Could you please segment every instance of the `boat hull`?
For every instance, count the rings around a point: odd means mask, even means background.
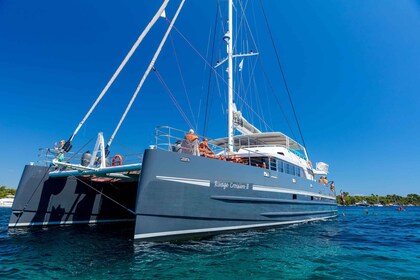
[[[73,177],[51,178],[48,176],[50,169],[44,166],[37,166],[27,165],[24,169],[15,197],[12,208],[12,212],[9,223],[9,228],[26,226],[70,224],[81,224],[105,222],[117,222],[134,221],[134,215],[123,207],[134,210],[138,181],[126,182],[104,182],[92,180],[92,177]]]
[[[5,198],[4,199],[0,199],[0,207],[9,208],[11,208],[13,203],[13,199]]]
[[[213,235],[221,232],[236,231],[257,228],[264,228],[331,218],[337,216],[337,206],[334,195],[330,197],[328,188],[317,183],[303,178],[262,168],[206,158],[158,150],[146,150],[143,160],[143,167],[137,195],[135,238],[146,240],[172,240]]]

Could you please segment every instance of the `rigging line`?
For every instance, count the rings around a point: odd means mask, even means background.
[[[236,25],[235,36],[235,37],[233,41],[233,48],[235,51],[236,46],[238,43],[238,38],[241,32],[241,31],[244,33],[247,33],[243,31],[242,27],[244,15],[242,14],[240,17],[240,21],[238,25],[237,21],[238,23],[239,14],[237,9],[234,10],[237,12],[235,19],[236,19],[235,27]],[[238,0],[239,4],[241,5],[240,0]]]
[[[66,159],[67,162],[71,161],[76,155],[78,155],[79,152],[83,149],[97,137],[95,136],[93,137],[87,142],[78,150],[74,153],[75,154],[70,157],[71,158]]]
[[[306,145],[304,139],[301,129],[300,124],[298,120],[295,108],[292,99],[285,76],[284,72],[278,53],[276,46],[274,42],[273,34],[272,34],[268,21],[262,1],[263,0],[259,0],[263,13],[267,27],[270,37],[276,56],[279,67],[281,71],[281,75],[285,86],[286,91],[288,95],[294,115],[298,128],[302,141],[303,145],[306,149]],[[309,159],[309,154],[308,157]]]
[[[272,92],[285,120],[294,139],[298,139],[296,137],[289,121],[282,106],[277,93],[276,92],[274,87],[267,73],[264,68],[261,60],[259,60],[260,65],[265,78],[266,78],[267,81]]]
[[[257,64],[259,60],[259,58],[257,58],[252,68],[252,71],[250,77],[253,77],[253,79],[250,79],[246,88],[246,92],[249,92],[250,90],[251,85],[252,81],[254,78],[254,74],[256,67]]]
[[[154,68],[154,72],[158,79],[161,83],[166,91],[173,102],[176,108],[177,108],[181,115],[184,119],[189,127],[191,128],[193,127],[191,123],[185,113],[182,109],[175,97],[165,82],[164,82],[163,78],[157,70],[158,69]]]
[[[148,67],[142,77],[140,82],[137,87],[130,101],[119,122],[111,137],[108,142],[106,146],[106,150],[110,146],[121,125],[125,118],[133,103],[137,96],[147,77],[150,72],[154,66],[155,63],[159,55],[174,24],[184,4],[185,0],[182,0],[176,12],[174,17],[171,22],[155,53]]]
[[[118,142],[113,142],[117,145],[128,151],[128,152],[132,154],[131,155],[139,158],[139,160],[142,160],[143,154],[138,152],[137,150],[133,150],[133,149],[117,141]]]
[[[78,181],[85,185],[93,190],[116,204],[129,212],[134,215],[136,215],[136,212],[130,209],[117,201],[106,195],[101,191],[98,190],[84,181],[80,179],[73,175],[69,176],[74,178]]]
[[[241,3],[243,1],[239,1],[239,2],[243,16],[245,20],[245,22],[248,28],[249,33],[254,44],[256,51],[257,53],[258,51],[258,47],[254,38],[253,33],[252,35],[252,30],[250,26],[246,16],[245,13],[245,11],[246,7],[247,9],[248,1],[246,2],[245,7],[244,9]]]
[[[265,94],[266,103],[268,106],[268,112],[269,120],[272,125],[274,125],[274,123],[272,113],[272,106],[270,106],[271,104],[269,99],[268,94]],[[264,90],[266,93],[267,89],[267,85],[264,85]]]
[[[245,101],[247,97],[249,92],[250,92],[250,89],[252,81],[255,79],[254,76],[255,69],[258,61],[259,61],[259,58],[257,57],[255,62],[252,67],[253,68],[247,67],[248,71],[248,73],[249,77],[253,77],[253,78],[248,81],[248,86],[247,84],[246,88],[244,84],[244,91],[245,91],[244,95],[244,99]],[[250,98],[252,104],[252,95],[252,94],[250,94]],[[251,103],[251,107],[253,107],[253,106]],[[242,107],[243,109],[243,106]],[[252,120],[253,122],[253,119]]]
[[[169,0],[165,0],[155,15],[140,35],[122,62],[113,75],[92,106],[88,112],[79,124],[74,132],[65,145],[65,150],[68,151],[70,150],[70,143],[76,135],[87,119],[93,111],[102,98],[106,93],[117,77],[133,54],[144,38],[159,18],[168,4]]]
[[[19,216],[16,221],[15,226],[17,225],[20,219],[23,215],[24,210],[25,211],[33,197],[37,191],[38,189],[44,181],[45,177],[49,172],[51,167],[52,167],[52,164],[50,164],[46,170],[44,174],[39,182],[37,186],[32,193],[28,200],[25,204],[21,211],[19,212],[21,212]]]
[[[153,70],[158,79],[161,83],[166,91],[173,102],[176,108],[177,108],[181,115],[184,119],[189,127],[191,128],[193,127],[191,123],[185,113],[182,109],[175,97],[167,85],[164,81],[162,76],[160,74],[156,68],[153,69]]]
[[[207,127],[208,109],[209,99],[211,82],[212,74],[213,73],[212,69],[210,69],[209,74],[207,89],[206,104],[205,111],[205,115],[203,127],[203,135],[205,136],[207,131]],[[216,38],[216,34],[218,23],[218,12],[220,5],[220,0],[218,0],[216,10],[215,21],[214,26],[214,30],[212,46],[211,58],[210,61],[213,61],[214,57],[214,51]]]
[[[184,91],[187,101],[192,117],[193,123],[194,121],[195,127],[194,125],[195,130],[197,130],[198,124],[195,119],[193,111],[191,105],[190,100],[185,83],[185,82],[180,65],[178,57],[175,46],[174,44],[172,35],[168,36],[170,37],[171,44],[173,49],[175,58],[178,68],[180,74],[183,87]],[[167,22],[170,23],[168,19],[167,18]]]
[[[199,104],[197,115],[197,123],[199,124],[201,119],[200,118],[202,109],[203,101],[203,95],[206,95],[206,91],[204,90],[205,84],[205,78],[207,74],[206,72],[207,68],[207,66],[204,62],[203,64],[203,78],[200,80],[202,81],[201,86],[201,91],[200,95]],[[208,57],[211,43],[212,37],[212,26],[209,27],[209,28],[207,44],[206,53],[205,57]],[[195,129],[198,130],[198,127]],[[213,49],[212,47],[212,51],[213,53]],[[211,72],[212,71],[208,72],[211,73]],[[217,9],[216,12],[217,14]],[[203,129],[204,131],[204,126]]]
[[[259,110],[263,119],[265,119],[265,117],[263,107],[261,102],[260,95],[258,89],[257,84],[255,79],[252,79],[254,87],[256,99],[257,107]],[[265,128],[267,131],[267,126]]]
[[[227,33],[226,32],[226,29],[224,25],[223,14],[221,10],[220,1],[218,1],[219,3],[218,2],[219,11],[218,11],[220,15],[221,24],[222,26],[223,34]]]
[[[219,80],[218,76],[216,74],[215,79],[216,77],[216,83],[217,87],[220,100],[224,102],[221,102],[222,111],[225,116],[226,112],[223,106],[223,104],[227,103],[227,101],[226,94],[222,94],[221,86]],[[212,100],[211,102],[213,102],[213,97]],[[212,103],[211,106],[209,107],[212,107]]]
[[[216,75],[220,77],[223,82],[227,85],[228,85],[227,81],[222,77],[220,73],[217,72],[214,68],[201,54],[192,44],[177,28],[176,26],[173,26],[174,29],[187,43],[208,66],[214,71]],[[256,114],[259,119],[265,124],[267,123],[249,106],[237,92],[234,88],[233,91],[238,98],[242,100],[249,109],[255,114]],[[267,125],[271,130],[273,129],[271,127]]]

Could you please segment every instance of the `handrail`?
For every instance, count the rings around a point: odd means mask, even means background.
[[[52,148],[39,148],[37,164],[47,166],[51,165],[52,161],[59,155],[59,151]],[[143,154],[141,153],[132,153],[128,154],[120,154],[123,160],[123,164],[142,163]],[[68,152],[63,154],[64,158],[62,160],[69,163],[76,164],[80,164],[84,152]],[[112,158],[107,160],[107,165],[111,165]]]
[[[230,160],[235,159],[241,159],[248,165],[250,165],[262,167],[264,161],[267,170],[277,170],[277,157],[268,155],[265,153],[253,150],[249,150],[249,148],[260,147],[260,145],[239,146],[241,150],[248,151],[248,155],[238,156],[229,153],[224,144],[220,146],[209,143],[212,149],[218,157],[220,159]],[[191,144],[187,141],[184,141],[185,137],[189,132],[167,126],[159,126],[155,128],[155,148],[168,151],[192,154],[188,149],[192,149],[192,146],[187,146],[187,151],[181,150],[180,151],[179,146],[182,142],[185,145]],[[299,168],[302,168],[288,161],[287,163]],[[199,140],[203,140],[204,136],[197,135]],[[277,145],[269,145],[272,147]],[[208,140],[211,142],[212,138]],[[260,158],[267,158],[265,160]]]

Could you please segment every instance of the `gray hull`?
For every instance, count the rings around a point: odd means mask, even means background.
[[[89,178],[82,177],[48,178],[48,167],[26,165],[19,184],[12,208],[12,213],[8,227],[14,227],[44,225],[73,224],[107,222],[111,222],[134,221],[135,216],[118,204],[116,202],[130,209],[134,209],[138,182],[103,182],[93,181]]]
[[[143,160],[142,175],[139,182],[139,189],[137,194],[135,238],[146,240],[170,240],[204,236],[216,234],[222,232],[244,230],[254,228],[264,228],[311,221],[335,217],[337,213],[336,198],[328,195],[328,188],[307,179],[256,167],[212,159],[158,150],[146,150]]]

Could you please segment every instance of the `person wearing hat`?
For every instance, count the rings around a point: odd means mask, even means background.
[[[197,139],[198,139],[198,138],[197,134],[196,136],[193,129],[190,129],[188,134],[186,135],[186,139],[191,142],[192,142]]]
[[[185,140],[189,141],[188,142],[188,148],[189,152],[185,152],[191,154],[198,156],[200,156],[198,141],[198,136],[196,135],[195,134],[193,129],[190,129],[188,134],[185,135]]]

